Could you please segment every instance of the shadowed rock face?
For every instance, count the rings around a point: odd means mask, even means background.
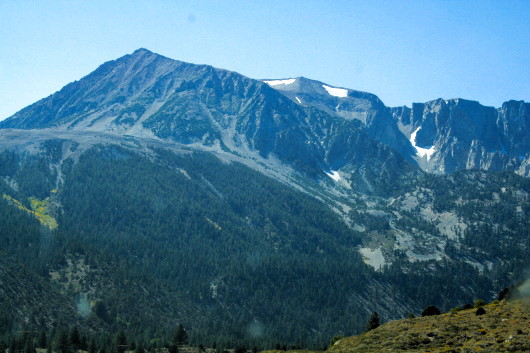
[[[498,109],[483,106],[477,102],[461,99],[443,100],[439,99],[424,103],[413,103],[412,109],[407,107],[387,108],[379,98],[372,94],[349,89],[335,88],[321,82],[300,77],[295,79],[283,80],[265,80],[269,85],[300,105],[314,107],[329,114],[349,120],[355,119],[361,122],[370,136],[394,149],[407,159],[416,161],[421,168],[430,172],[445,174],[464,169],[479,169],[497,171],[510,170],[526,176],[530,175],[529,142],[528,130],[530,122],[529,104],[522,101],[507,101]],[[430,154],[422,153],[423,150],[430,150]]]

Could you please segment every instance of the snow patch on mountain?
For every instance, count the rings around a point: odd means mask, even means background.
[[[329,172],[325,172],[329,177],[336,181],[340,181],[341,179],[340,175],[339,175],[338,171],[331,171]]]
[[[280,84],[288,85],[293,83],[297,80],[295,79],[285,79],[283,80],[272,80],[262,81],[264,82],[271,86],[282,85]]]
[[[411,134],[410,139],[410,141],[412,145],[416,150],[416,152],[419,157],[427,157],[427,160],[430,160],[431,156],[434,154],[435,150],[435,146],[431,146],[430,148],[423,148],[416,145],[416,136],[421,127],[419,127]]]
[[[330,95],[341,98],[344,98],[348,96],[348,90],[346,89],[331,87],[326,85],[322,85],[322,86]]]

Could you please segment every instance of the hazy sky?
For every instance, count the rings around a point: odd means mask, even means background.
[[[445,0],[441,1],[332,1],[291,1],[287,0],[217,1],[108,1],[0,0],[0,119],[6,118],[22,108],[57,91],[65,85],[88,74],[104,62],[124,55],[142,47],[174,59],[195,63],[206,64],[235,71],[254,78],[283,78],[303,76],[338,86],[371,92],[379,96],[388,106],[407,105],[439,98],[462,97],[497,107],[509,99],[530,101],[530,1]]]

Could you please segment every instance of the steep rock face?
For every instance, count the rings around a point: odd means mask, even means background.
[[[498,109],[498,114],[496,124],[500,131],[501,135],[501,141],[502,145],[508,154],[516,156],[524,156],[530,149],[530,104],[522,101],[516,101],[512,100],[507,102],[503,103],[502,107]]]
[[[347,141],[362,141],[364,134],[377,141],[375,154],[386,144],[403,158],[429,172],[448,173],[464,169],[507,170],[530,176],[529,104],[521,101],[508,101],[500,108],[485,107],[476,102],[460,99],[444,100],[440,99],[425,103],[414,103],[412,107],[388,108],[374,94],[336,87],[302,77],[293,79],[257,81],[235,73],[205,65],[194,65],[170,59],[140,48],[131,54],[104,64],[87,76],[66,86],[60,91],[24,109],[0,123],[0,128],[33,129],[52,128],[60,130],[89,131],[154,138],[226,151],[255,159],[268,159],[271,155],[299,170],[316,176],[325,171],[356,163],[346,157],[351,149],[365,152],[367,145],[349,143],[347,152],[342,145],[332,149],[328,142],[338,140],[348,131]],[[330,130],[314,129],[320,125],[336,127]],[[337,148],[343,150],[344,155],[338,157]]]
[[[141,48],[132,54],[104,64],[84,78],[68,85],[59,92],[24,109],[1,123],[0,128],[26,129],[51,127],[66,130],[91,131],[164,139],[186,144],[198,144],[206,146],[217,146],[243,154],[255,151],[264,158],[273,152],[284,161],[295,163],[306,170],[319,170],[326,169],[318,140],[306,126],[304,110],[299,107],[261,82],[249,79],[241,75],[207,66],[187,64],[160,56]]]
[[[331,115],[343,118],[347,120],[358,120],[362,122],[368,134],[372,137],[398,151],[406,158],[410,160],[415,151],[403,135],[382,101],[375,94],[349,89],[334,87],[319,81],[312,80],[302,77],[293,79],[275,80],[263,80],[268,84],[293,101],[303,106],[314,107]]]
[[[482,106],[478,102],[461,99],[454,99],[448,100],[438,99],[425,103],[414,103],[411,108],[403,107],[390,109],[404,135],[408,136],[412,145],[416,148],[420,165],[427,171],[438,173],[451,173],[457,170],[468,169],[479,169],[495,171],[508,170],[516,171],[523,175],[528,176],[529,141],[528,133],[529,117],[529,103],[511,101],[504,103],[502,107],[498,109]]]

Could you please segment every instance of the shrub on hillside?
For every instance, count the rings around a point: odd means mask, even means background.
[[[439,309],[435,306],[428,306],[422,313],[422,317],[429,316],[440,315],[441,313]]]
[[[486,305],[486,302],[485,301],[481,299],[477,299],[474,304],[474,308],[479,308]]]

